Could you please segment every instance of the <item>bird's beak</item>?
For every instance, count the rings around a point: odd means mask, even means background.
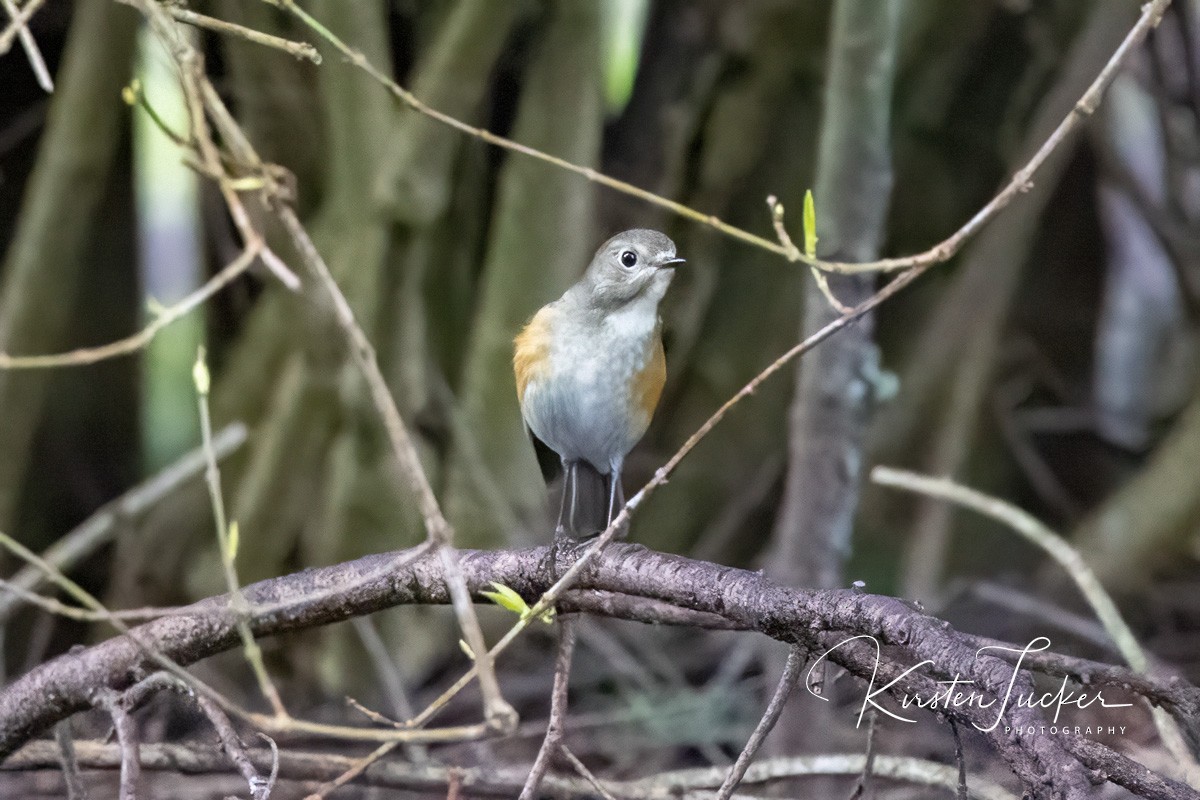
[[[685,259],[681,258],[674,258],[658,262],[657,268],[665,268],[680,264],[686,263]]]

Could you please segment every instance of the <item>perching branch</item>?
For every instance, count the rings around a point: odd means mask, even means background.
[[[956,674],[990,697],[1001,696],[1011,680],[1023,692],[1028,680],[999,659],[977,654],[952,628],[894,599],[846,591],[809,591],[775,586],[761,575],[619,544],[594,557],[579,577],[578,587],[652,599],[694,612],[717,614],[737,625],[823,652],[855,635],[869,635],[888,649],[879,653],[865,639],[846,643],[827,654],[830,661],[867,680],[877,671],[876,686],[895,680],[893,695],[936,690],[936,681]],[[272,607],[271,613],[255,613],[249,624],[257,637],[328,624],[400,604],[450,602],[439,559],[428,552],[393,572],[364,583],[360,577],[376,573],[378,566],[398,560],[394,552],[265,581],[243,589],[252,608]],[[42,665],[0,691],[0,753],[7,755],[41,730],[86,707],[99,686],[121,691],[158,666],[129,636],[121,636]],[[1144,780],[1130,776],[1127,760],[1101,746],[1075,742],[1072,735],[1049,737],[1025,733],[1046,720],[1030,708],[1008,707],[1002,725],[981,733],[1035,796],[1085,797],[1088,781],[1083,769],[1101,770],[1123,785]],[[184,612],[137,627],[133,632],[140,641],[185,665],[238,645],[237,617],[222,596],[200,602]],[[560,551],[554,570],[547,569],[548,547],[517,551],[462,551],[460,564],[467,584],[476,595],[498,580],[529,600],[550,591],[553,573],[570,566],[575,555]],[[1196,799],[1196,793],[1157,776],[1148,797]],[[601,613],[606,606],[592,602],[588,593],[563,597],[559,610]],[[957,707],[946,711],[960,721],[985,727],[994,715]],[[288,599],[315,596],[331,584],[345,589],[317,602],[288,603]],[[927,659],[933,663],[905,676],[909,664]],[[1086,761],[1071,754],[1076,751],[1086,754]]]
[[[1081,555],[1062,538],[1025,511],[1011,504],[956,483],[946,478],[937,478],[878,465],[872,472],[872,480],[879,484],[938,498],[975,511],[1000,521],[1051,556],[1066,571],[1115,643],[1128,664],[1137,672],[1146,673],[1149,665],[1147,655],[1111,598]],[[1154,722],[1163,742],[1184,774],[1200,779],[1200,770],[1173,718],[1160,709],[1151,708]]]

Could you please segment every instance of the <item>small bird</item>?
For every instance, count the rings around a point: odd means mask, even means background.
[[[589,466],[606,479],[608,524],[624,502],[620,476],[626,456],[644,434],[660,398],[667,374],[658,308],[682,258],[677,258],[675,245],[667,236],[654,230],[634,229],[614,235],[598,249],[582,278],[559,298],[540,309],[515,339],[514,370],[522,416],[533,434],[561,458],[565,481],[555,537],[565,536],[568,526],[575,534],[580,466]]]

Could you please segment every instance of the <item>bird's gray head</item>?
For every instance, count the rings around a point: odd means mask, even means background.
[[[646,297],[656,304],[663,296],[674,275],[674,265],[683,263],[683,259],[677,258],[675,245],[667,236],[657,231],[646,229],[633,229],[617,234],[604,243],[597,251],[579,285],[589,305],[604,311],[613,311],[639,298]]]

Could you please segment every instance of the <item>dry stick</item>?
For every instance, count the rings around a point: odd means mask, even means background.
[[[6,54],[10,49],[17,36],[23,31],[31,18],[47,0],[29,0],[24,7],[20,8],[17,14],[11,18],[10,22],[0,34],[0,56]]]
[[[728,772],[715,796],[717,800],[728,800],[743,779],[755,755],[778,720],[789,697],[797,682],[802,667],[806,659],[806,652],[798,646],[793,646],[790,650],[780,679],[766,709],[737,759]]]
[[[956,721],[953,717],[947,717],[952,731],[955,749],[954,753],[958,771],[958,777],[957,796],[958,800],[968,800],[967,772],[961,737]]]
[[[40,50],[30,30],[24,24],[16,22],[21,15],[20,11],[12,0],[2,0],[5,8],[11,19],[31,67],[41,88],[48,93],[52,93],[54,89],[53,81]]]
[[[263,791],[261,800],[268,800],[275,787],[279,775],[280,767],[280,752],[277,744],[272,738],[261,732],[258,732],[258,736],[266,742],[271,752],[271,765],[269,774]]]
[[[456,768],[430,764],[416,765],[397,760],[381,764],[368,775],[367,783],[374,786],[430,793],[436,787],[446,788],[456,779],[461,789],[476,795],[509,797],[518,792],[524,778],[524,771],[503,767]],[[695,768],[665,772],[630,781],[606,781],[606,789],[623,800],[696,799],[709,796],[725,775],[724,768]],[[862,770],[863,753],[833,754],[772,758],[752,765],[743,783],[760,785],[774,781],[813,776],[854,776]],[[142,766],[147,770],[211,774],[229,773],[228,759],[208,748],[174,744],[145,744],[141,749]],[[876,759],[876,776],[924,787],[957,791],[957,776],[954,767],[922,759],[882,755]],[[280,755],[281,766],[293,780],[319,780],[352,765],[356,760],[346,756],[292,750]],[[5,760],[0,771],[59,769],[57,749],[53,742],[32,740]],[[76,742],[78,761],[84,769],[112,769],[121,763],[118,747],[99,741]],[[574,800],[594,799],[597,789],[587,781],[551,776],[546,779],[547,794]],[[1002,787],[981,778],[973,782],[970,795],[983,800],[1020,800]],[[270,755],[262,750],[248,750],[248,755],[261,770],[271,764]]]
[[[37,607],[49,613],[81,622],[91,622],[104,621],[111,617],[124,620],[146,621],[179,612],[180,607],[152,607],[114,611],[102,613],[64,603],[56,599],[43,596],[4,579],[0,579],[0,595],[7,592],[7,596],[0,596],[2,601],[11,601],[13,607],[19,607],[21,601]]]
[[[199,475],[205,466],[204,448],[197,448],[145,481],[106,504],[44,551],[41,557],[61,571],[68,571],[108,543],[125,520],[136,518],[187,482]],[[0,596],[0,625],[8,620],[20,607],[22,598],[35,603],[29,595],[47,583],[47,576],[35,567],[27,565],[1,585],[14,596]],[[237,422],[224,427],[213,438],[211,447],[220,461],[237,450],[247,439],[247,430],[244,424]],[[128,612],[120,611],[116,615],[125,618],[134,616]]]
[[[335,316],[350,344],[350,350],[366,381],[373,401],[386,429],[394,455],[422,512],[429,541],[437,548],[460,627],[468,644],[475,656],[475,668],[479,674],[486,723],[495,731],[510,732],[517,724],[517,714],[502,696],[488,649],[452,544],[453,530],[443,514],[420,462],[419,456],[379,367],[373,346],[355,318],[348,301],[292,208],[282,204],[275,209],[305,262],[321,281],[333,303]]]
[[[111,717],[121,754],[121,763],[119,787],[119,800],[136,800],[136,788],[140,773],[139,737],[135,723],[129,714],[119,693],[109,689],[103,689],[98,693],[96,704],[106,710]]]
[[[850,795],[850,800],[857,800],[867,795],[869,785],[873,772],[876,755],[875,750],[875,739],[878,721],[878,713],[873,707],[867,714],[868,721],[867,738],[865,749],[863,768]]]
[[[784,207],[774,195],[769,195],[766,200],[773,226],[780,243],[785,249],[788,259],[792,261],[800,260],[801,250],[795,245],[788,232],[784,223]],[[839,301],[833,293],[823,272],[815,267],[811,267],[811,273],[818,288],[833,308],[843,314],[849,312],[850,308]]]
[[[227,756],[248,783],[253,800],[267,800],[278,769],[278,750],[273,740],[262,733],[257,734],[268,743],[272,752],[272,777],[266,780],[262,778],[233,727],[229,718],[220,705],[203,695],[193,695],[188,684],[168,672],[157,672],[143,679],[124,691],[120,699],[127,712],[133,712],[158,692],[165,690],[192,695],[201,711],[213,726]]]
[[[586,766],[564,743],[559,742],[559,750],[564,757],[572,766],[601,796],[605,800],[616,800],[609,790],[603,785],[599,778],[592,773]]]
[[[322,60],[320,55],[314,46],[306,42],[293,41],[182,8],[170,6],[164,9],[175,19],[186,24],[245,39],[251,42],[283,51],[299,59],[304,59],[319,65]]]
[[[947,478],[938,478],[883,466],[876,466],[870,476],[875,483],[916,493],[951,502],[1002,522],[1024,538],[1042,549],[1066,571],[1112,638],[1125,661],[1137,672],[1145,674],[1149,672],[1149,659],[1112,599],[1081,555],[1064,539],[1025,511],[1007,502],[954,482]],[[1151,706],[1150,711],[1163,744],[1172,755],[1187,781],[1200,780],[1200,770],[1174,718],[1162,709]]]
[[[291,0],[264,0],[290,11],[342,53],[351,63],[371,76],[411,109],[448,126],[498,147],[530,157],[582,176],[591,181],[666,209],[683,217],[714,228],[731,237],[812,267],[832,272],[853,273],[908,270],[947,261],[992,218],[1029,186],[1035,173],[1050,154],[1082,120],[1092,114],[1124,58],[1160,21],[1171,0],[1153,0],[1144,6],[1140,17],[1096,79],[1042,146],[998,194],[949,237],[925,251],[911,256],[856,263],[821,260],[731,225],[677,202],[600,173],[465,123],[428,106],[381,71]]]
[[[86,800],[88,795],[79,773],[79,768],[75,752],[70,719],[64,719],[57,724],[54,730],[55,740],[59,750],[62,773],[67,792],[68,800]]]
[[[248,755],[229,718],[219,706],[203,696],[197,696],[196,702],[216,731],[225,752],[249,786],[253,800],[265,800],[267,795],[264,791],[268,783],[260,775]]]
[[[273,251],[263,243],[262,236],[254,226],[241,200],[227,175],[218,150],[212,139],[205,112],[207,95],[203,89],[209,82],[203,70],[202,57],[190,45],[184,44],[182,49],[175,52],[181,70],[183,87],[191,119],[191,128],[205,168],[216,177],[216,182],[234,222],[245,242],[257,242],[261,248],[260,257],[262,262],[284,286],[294,291],[300,288],[300,280]],[[176,36],[179,41],[184,42],[182,37]]]
[[[555,663],[549,720],[547,730],[532,767],[519,796],[519,800],[534,800],[552,758],[558,750],[563,737],[565,718],[568,700],[569,676],[576,640],[578,618],[573,615],[559,619],[559,639]]]
[[[81,348],[56,354],[23,356],[15,356],[0,352],[0,369],[19,369],[65,367],[92,364],[106,359],[134,353],[146,347],[161,330],[192,311],[249,269],[260,252],[261,242],[251,242],[235,259],[201,286],[178,302],[161,310],[149,324],[133,335],[99,346]]]

